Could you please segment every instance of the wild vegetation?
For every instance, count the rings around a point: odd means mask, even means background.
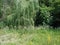
[[[0,45],[60,45],[60,0],[0,0]]]
[[[1,0],[0,3],[0,28],[5,27],[5,26],[12,27],[25,26],[33,26],[46,25],[44,24],[55,27],[59,27],[60,26],[59,22],[60,24],[60,0]]]
[[[50,29],[46,27],[39,27],[37,28],[33,28],[35,29],[30,28],[26,29],[28,28],[20,29],[22,28],[18,29],[10,29],[8,28],[0,29],[0,45],[60,45],[60,29]]]

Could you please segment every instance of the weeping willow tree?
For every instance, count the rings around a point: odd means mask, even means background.
[[[12,27],[17,26],[33,26],[34,24],[34,20],[33,20],[36,14],[36,10],[37,12],[39,8],[38,0],[2,0],[3,5],[1,9],[2,9],[3,14],[2,14],[4,19],[3,20],[3,21],[5,25],[11,27],[9,26],[14,26]]]

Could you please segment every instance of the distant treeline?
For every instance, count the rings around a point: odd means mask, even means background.
[[[60,0],[0,0],[0,28],[2,28],[6,26],[11,27],[17,26],[15,27],[22,26],[34,26],[47,25],[54,27],[60,27]]]

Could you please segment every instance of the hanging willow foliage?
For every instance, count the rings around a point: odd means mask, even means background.
[[[3,1],[4,3],[3,4],[3,8],[1,8],[5,11],[3,11],[5,18],[4,23],[9,26],[11,25],[14,26],[19,26],[19,25],[23,26],[27,26],[32,25],[33,26],[34,25],[34,21],[33,18],[34,18],[36,14],[36,10],[37,11],[39,7],[38,0],[7,0]]]

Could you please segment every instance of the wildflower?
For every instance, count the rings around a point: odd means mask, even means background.
[[[48,45],[51,41],[51,37],[52,36],[48,35]]]

